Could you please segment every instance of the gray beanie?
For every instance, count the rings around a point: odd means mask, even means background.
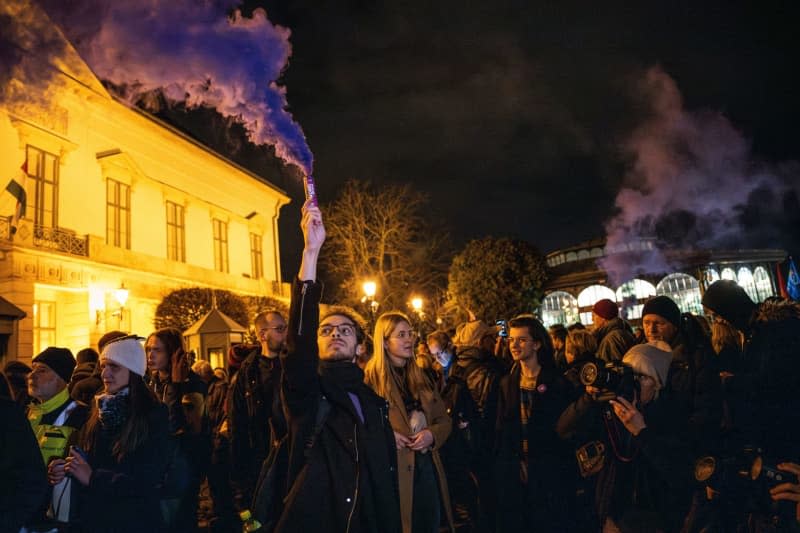
[[[623,357],[623,362],[628,364],[633,368],[636,373],[647,375],[657,379],[660,389],[664,387],[666,383],[672,358],[672,353],[668,344],[663,341],[654,341],[652,342],[633,346]]]

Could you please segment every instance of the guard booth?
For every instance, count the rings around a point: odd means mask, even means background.
[[[4,366],[8,353],[9,343],[12,337],[18,336],[18,321],[26,317],[26,313],[0,295],[0,367]]]
[[[244,343],[247,330],[217,308],[213,308],[185,331],[183,335],[187,349],[195,354],[195,360],[207,360],[213,369],[220,367],[227,368],[227,358],[231,345]]]

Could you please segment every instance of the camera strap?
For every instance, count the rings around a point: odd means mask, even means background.
[[[626,431],[628,438],[629,447],[633,448],[630,456],[623,455],[620,450],[620,446],[621,442],[624,437],[619,430],[619,425],[615,422],[613,413],[610,408],[603,408],[603,419],[612,449],[616,458],[622,462],[627,463],[632,462],[638,453],[640,449],[630,440],[631,434]]]

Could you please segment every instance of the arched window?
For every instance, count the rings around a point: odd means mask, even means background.
[[[709,286],[716,281],[721,280],[719,272],[715,268],[706,268],[704,275],[705,287]]]
[[[584,325],[588,325],[592,324],[591,307],[598,301],[606,298],[616,302],[616,296],[613,290],[607,287],[600,285],[593,285],[584,289],[579,295],[577,300],[580,312],[580,320]]]
[[[582,260],[590,258],[590,255],[588,250],[584,249],[585,250],[580,250],[577,255],[578,260]]]
[[[545,296],[542,302],[541,315],[544,326],[548,327],[554,324],[562,324],[567,326],[579,321],[578,302],[576,298],[570,294],[564,291],[554,291]]]
[[[758,302],[759,300],[754,278],[752,273],[748,267],[741,267],[738,271],[737,275],[738,283],[745,291],[754,302]]]
[[[636,319],[641,318],[641,314],[644,301],[651,297],[656,295],[656,288],[650,283],[644,280],[638,279],[633,279],[621,285],[616,292],[616,300],[619,304],[622,311],[621,314],[625,319]]]
[[[773,288],[769,273],[767,271],[764,267],[759,266],[754,269],[754,282],[758,297],[755,301],[759,303],[763,301],[767,298],[774,295]]]
[[[577,260],[577,254],[574,252],[568,252],[566,255],[566,262],[572,262]]]
[[[701,303],[701,296],[699,286],[699,282],[693,277],[683,273],[676,273],[668,275],[664,278],[656,285],[656,294],[667,296],[673,300],[678,306],[682,312],[687,312],[702,315],[703,311]]]
[[[731,268],[724,268],[721,273],[721,278],[725,280],[728,280],[737,281],[737,279],[735,271]]]

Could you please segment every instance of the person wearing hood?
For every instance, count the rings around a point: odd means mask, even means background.
[[[670,392],[665,385],[668,380],[672,355],[669,345],[661,341],[633,346],[624,356],[622,362],[630,367],[638,384],[632,399],[619,396],[607,402],[596,400],[597,390],[588,385],[584,394],[563,412],[557,423],[557,431],[562,438],[570,438],[589,427],[595,428],[594,438],[603,445],[597,448],[602,455],[601,467],[596,474],[595,511],[600,523],[594,527],[609,531],[632,532],[647,531],[679,531],[691,499],[691,466],[693,457],[687,436],[687,422],[672,400]]]
[[[605,362],[619,361],[631,346],[635,345],[635,339],[630,325],[619,317],[619,309],[616,303],[609,299],[601,299],[592,306],[592,330],[595,336],[598,346],[595,356]]]
[[[357,321],[342,311],[320,317],[319,308],[322,286],[317,280],[317,260],[326,235],[321,212],[310,200],[304,204],[301,225],[304,237],[304,246],[299,273],[293,284],[288,333],[288,353],[282,354],[281,390],[287,417],[289,462],[285,495],[281,494],[283,509],[275,528],[276,533],[303,531],[364,533],[369,532],[400,533],[401,527],[395,441],[389,419],[388,403],[364,383],[364,373],[355,363],[361,349],[364,333]]]

